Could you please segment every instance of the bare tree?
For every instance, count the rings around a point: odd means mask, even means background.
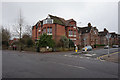
[[[12,35],[16,37],[19,37],[19,47],[20,53],[22,50],[22,45],[21,40],[23,32],[24,32],[23,29],[25,25],[23,24],[24,20],[23,16],[22,15],[21,10],[20,10],[18,18],[17,23],[16,25],[13,25],[13,34]]]
[[[22,50],[22,45],[21,41],[22,35],[26,34],[30,36],[32,35],[32,27],[29,25],[24,24],[26,23],[23,16],[22,15],[21,9],[19,15],[17,22],[17,24],[15,25],[13,25],[13,34],[11,35],[18,37],[19,37],[19,48],[21,52]]]
[[[30,25],[26,25],[25,28],[24,32],[25,30],[24,34],[26,34],[30,36],[31,38],[32,36],[32,27]]]

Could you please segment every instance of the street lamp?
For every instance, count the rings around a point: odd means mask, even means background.
[[[111,34],[107,33],[106,37],[108,41],[108,57],[110,57],[109,54],[110,53],[109,50],[109,40],[111,36]]]

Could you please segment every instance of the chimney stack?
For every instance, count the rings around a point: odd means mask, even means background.
[[[91,23],[88,23],[88,27],[91,27]]]

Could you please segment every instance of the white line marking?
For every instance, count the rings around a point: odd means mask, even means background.
[[[77,58],[77,56],[74,57]]]
[[[89,59],[91,58],[87,57],[85,58]]]
[[[68,55],[63,55],[66,56]]]
[[[55,62],[51,62],[53,63],[55,63],[68,66],[78,68],[83,69],[87,69],[84,67],[76,66],[67,64]],[[48,61],[50,62],[52,61]]]
[[[82,58],[84,57],[79,57]]]
[[[68,57],[73,57],[69,55]]]

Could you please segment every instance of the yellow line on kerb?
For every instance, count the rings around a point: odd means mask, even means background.
[[[106,55],[104,55],[96,58],[99,59],[101,62],[102,60],[100,58],[107,56],[109,55],[107,53]],[[116,52],[109,54],[110,55],[111,55],[115,54],[120,53],[120,52]]]

